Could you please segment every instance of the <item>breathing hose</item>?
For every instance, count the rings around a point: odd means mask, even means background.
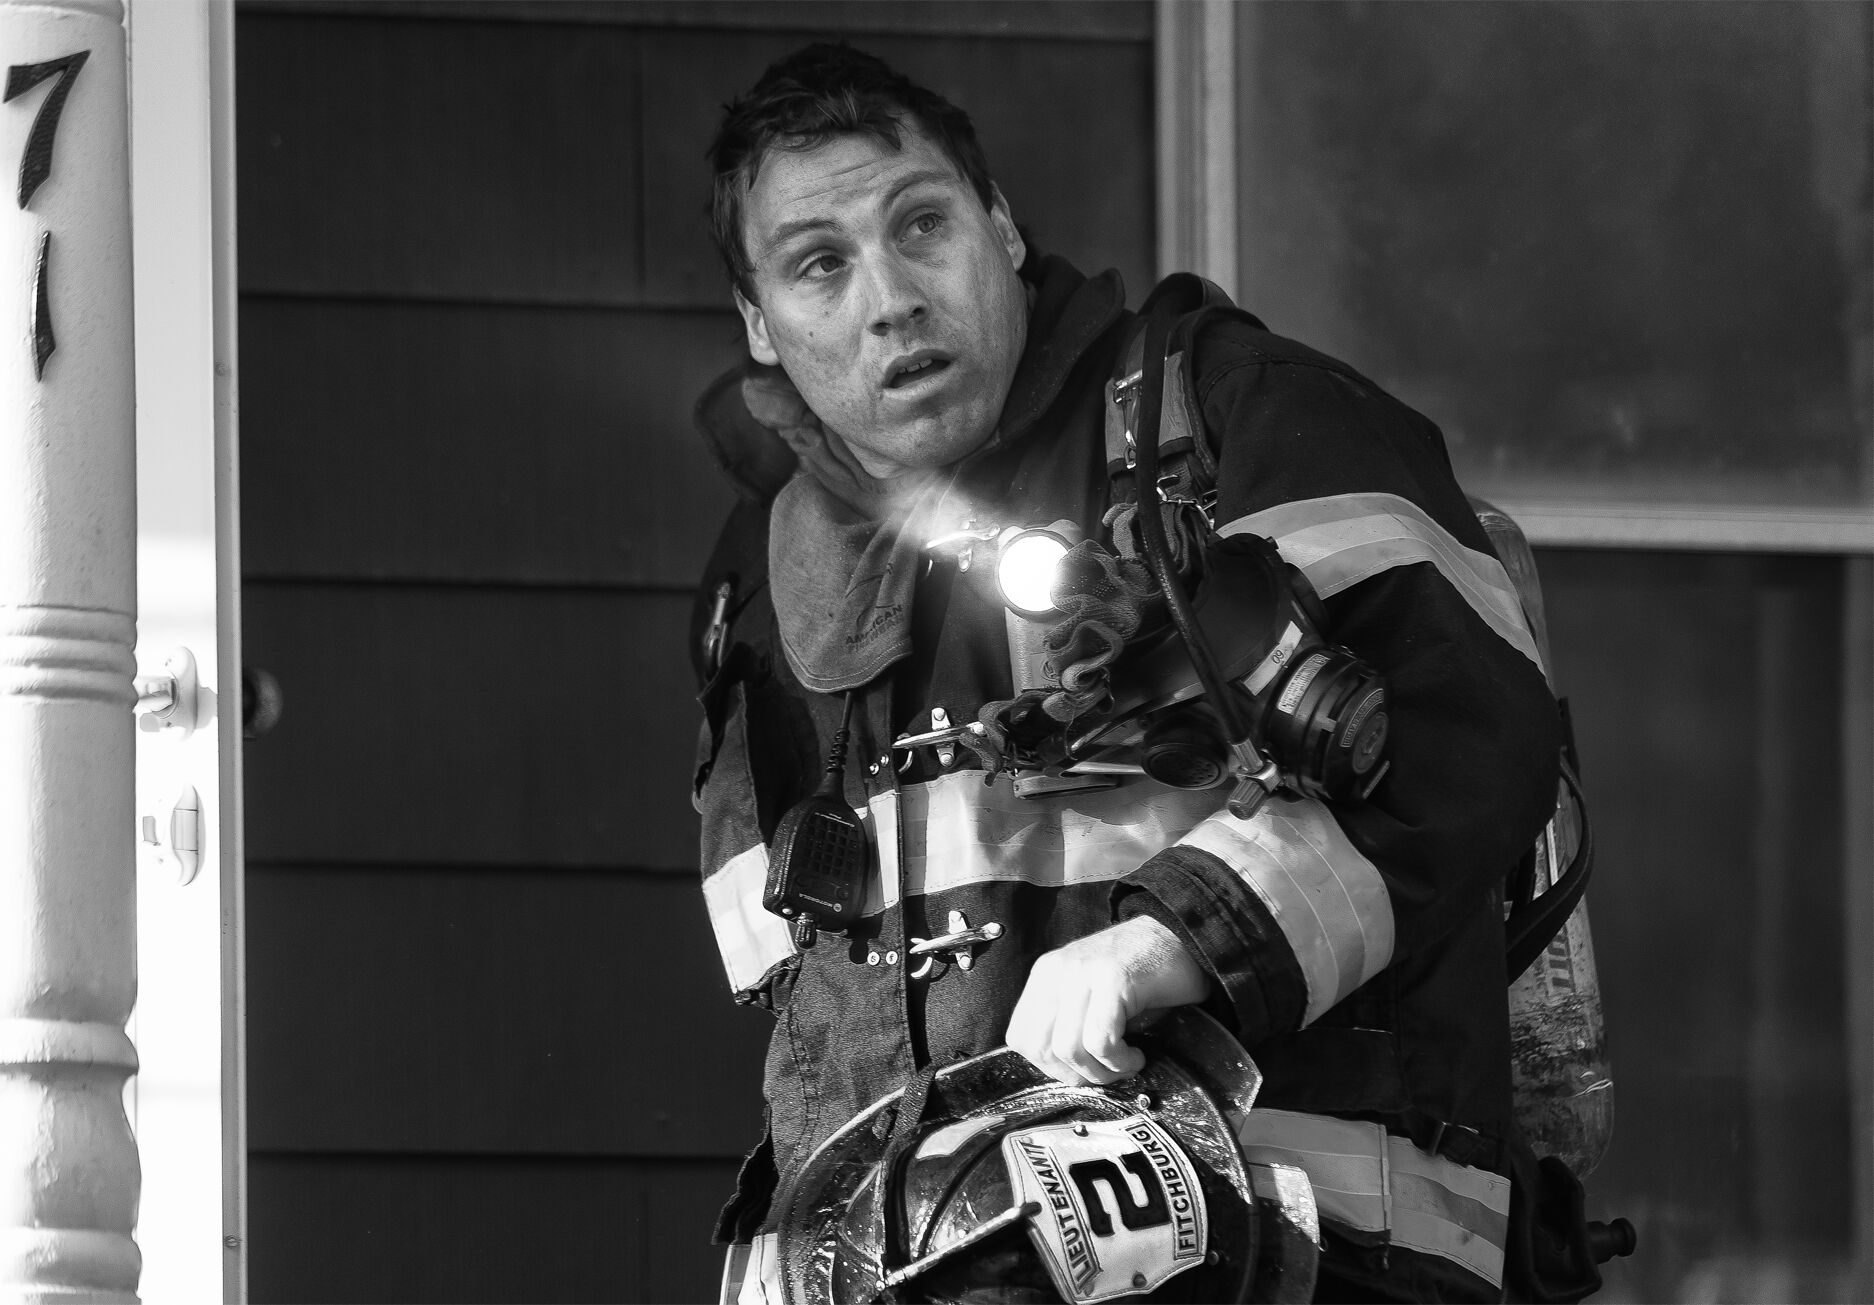
[[[1134,473],[1139,501],[1138,519],[1147,563],[1167,603],[1169,614],[1188,652],[1203,689],[1221,719],[1228,742],[1250,772],[1228,802],[1232,813],[1245,818],[1263,799],[1245,791],[1252,783],[1261,786],[1263,798],[1273,789],[1273,767],[1268,766],[1250,739],[1250,726],[1244,718],[1240,702],[1222,674],[1175,572],[1164,527],[1158,481],[1159,458],[1158,435],[1162,413],[1166,346],[1170,329],[1164,313],[1149,313],[1146,319],[1137,428],[1134,437]]]

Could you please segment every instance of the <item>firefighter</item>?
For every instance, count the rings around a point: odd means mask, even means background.
[[[780,61],[727,110],[713,145],[712,220],[750,356],[698,401],[698,424],[739,492],[702,589],[695,629],[705,712],[697,771],[705,900],[735,999],[773,1011],[764,1137],[749,1157],[717,1232],[731,1247],[725,1297],[780,1300],[777,1198],[827,1140],[882,1098],[1005,1044],[1057,1083],[1105,1089],[1142,1069],[1129,1027],[1158,1010],[1196,1005],[1227,1027],[1266,1076],[1237,1140],[1246,1160],[1297,1167],[1313,1179],[1323,1242],[1317,1298],[1489,1300],[1543,1289],[1518,1278],[1516,1247],[1535,1206],[1511,1122],[1501,883],[1555,807],[1558,715],[1504,575],[1452,474],[1437,427],[1343,364],[1268,331],[1246,314],[1222,314],[1193,339],[1165,395],[1199,430],[1167,454],[1202,472],[1205,503],[1166,507],[1184,575],[1209,536],[1267,537],[1307,579],[1327,636],[1385,684],[1386,754],[1366,791],[1339,798],[1285,786],[1244,815],[1229,783],[1182,787],[1117,767],[1092,778],[1061,766],[1062,738],[1128,691],[1127,633],[1095,619],[1048,633],[1054,693],[1087,689],[1053,716],[1022,695],[1010,609],[990,581],[992,554],[1009,529],[1061,524],[1136,580],[1138,550],[1108,446],[1128,344],[1139,337],[1116,272],[1090,277],[1033,247],[991,177],[966,113],[849,45],[811,45]],[[1137,585],[1103,614],[1149,618],[1150,592]]]

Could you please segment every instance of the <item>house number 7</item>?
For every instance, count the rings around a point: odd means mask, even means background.
[[[51,174],[54,143],[61,115],[73,84],[89,56],[88,50],[41,63],[9,66],[2,102],[11,102],[49,78],[58,79],[43,100],[29,133],[20,167],[18,205],[26,210],[36,190]],[[36,379],[42,379],[46,361],[57,346],[51,320],[48,285],[51,232],[41,234],[35,270],[31,323]]]

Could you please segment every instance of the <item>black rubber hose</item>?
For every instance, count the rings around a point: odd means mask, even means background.
[[[1140,402],[1136,436],[1134,473],[1138,496],[1138,519],[1147,562],[1164,596],[1172,619],[1186,647],[1203,688],[1223,722],[1227,738],[1232,744],[1247,740],[1250,730],[1199,626],[1173,566],[1164,529],[1158,485],[1158,434],[1162,413],[1165,348],[1170,329],[1164,313],[1148,314],[1144,345]]]
[[[1615,1257],[1631,1256],[1637,1248],[1637,1234],[1632,1224],[1626,1218],[1616,1218],[1608,1224],[1593,1220],[1586,1225],[1590,1252],[1597,1263],[1604,1263]]]

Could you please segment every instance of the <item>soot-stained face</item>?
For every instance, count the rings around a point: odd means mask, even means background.
[[[840,136],[809,150],[770,149],[743,204],[743,228],[758,303],[736,295],[753,357],[784,369],[823,424],[841,436],[868,473],[884,479],[944,467],[982,446],[994,433],[1026,338],[1027,300],[1017,272],[1026,251],[999,191],[987,211],[959,170],[912,121],[900,128],[900,147],[868,135]]]

